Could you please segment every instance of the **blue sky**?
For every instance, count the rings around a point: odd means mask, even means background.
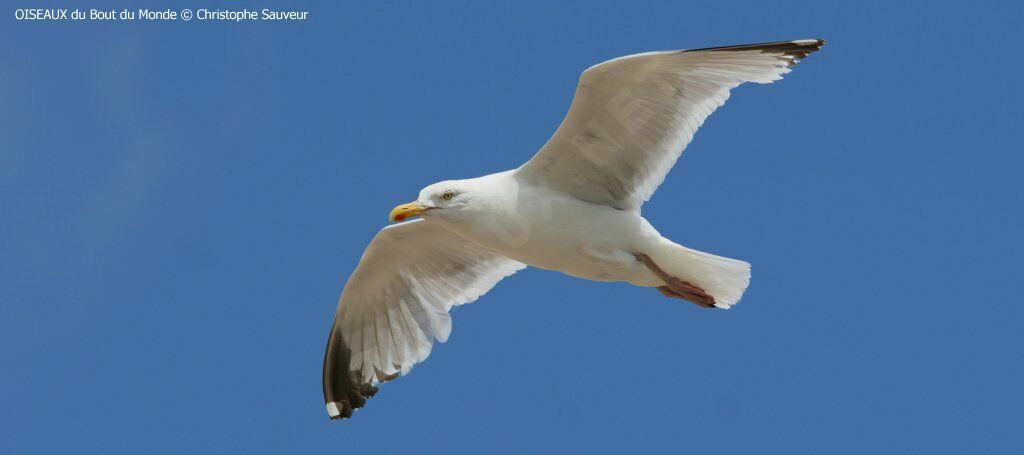
[[[0,36],[0,201],[0,453],[292,453],[533,452],[860,453],[1021,452],[1022,364],[1020,168],[1021,88],[1017,24],[1023,7],[1013,2],[716,2],[518,2],[497,6],[424,2],[390,6],[316,2],[304,23],[55,23],[14,21],[13,9],[38,5],[3,2]],[[734,311],[708,311],[623,284],[596,283],[530,269],[504,281],[478,302],[455,310],[452,337],[407,377],[389,384],[351,421],[328,422],[322,404],[320,373],[324,344],[341,287],[390,209],[433,181],[475,176],[519,166],[543,144],[563,118],[581,70],[606,59],[643,51],[816,37],[830,42],[778,84],[741,87],[707,122],[643,213],[663,234],[687,246],[752,262],[753,285]],[[126,6],[100,0],[95,8]]]

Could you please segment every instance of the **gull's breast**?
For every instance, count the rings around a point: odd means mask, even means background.
[[[638,265],[634,255],[646,238],[658,235],[640,215],[539,190],[520,191],[514,199],[509,199],[501,208],[496,210],[467,235],[473,240],[510,258],[538,268],[558,271],[577,277],[599,281],[624,281],[634,274]]]

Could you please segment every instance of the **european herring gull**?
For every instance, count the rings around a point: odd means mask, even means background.
[[[769,83],[781,78],[801,59],[822,47],[824,40],[812,39],[738,46],[636,54],[607,61],[583,71],[567,116],[551,138],[532,159],[517,169],[476,178],[435,183],[423,189],[415,201],[394,208],[389,217],[395,222],[419,218],[383,228],[369,245],[342,292],[326,350],[323,372],[324,396],[330,418],[347,418],[378,390],[375,385],[406,373],[429,355],[434,340],[445,342],[451,331],[450,308],[476,300],[502,279],[529,265],[594,281],[619,281],[658,289],[664,296],[683,299],[705,308],[729,308],[739,301],[750,280],[750,264],[686,248],[662,236],[640,213],[641,205],[651,196],[706,118],[729,97],[730,90],[744,82]]]

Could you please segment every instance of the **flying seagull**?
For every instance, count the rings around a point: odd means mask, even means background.
[[[444,181],[425,187],[414,202],[395,207],[390,214],[391,221],[413,220],[385,227],[373,239],[344,288],[328,340],[323,369],[323,391],[330,418],[347,418],[377,392],[377,384],[406,373],[429,355],[434,340],[445,342],[451,331],[450,308],[476,300],[502,279],[529,265],[594,281],[619,281],[656,289],[668,297],[684,299],[705,308],[728,308],[738,302],[750,280],[750,264],[687,248],[661,236],[640,213],[641,205],[652,195],[705,119],[728,99],[730,90],[745,82],[769,83],[780,79],[801,59],[822,47],[824,40],[814,39],[704,49],[642,53],[610,60],[587,69],[580,78],[569,112],[555,133],[534,157],[517,169],[471,179]]]

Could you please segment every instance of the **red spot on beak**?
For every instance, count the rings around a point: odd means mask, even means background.
[[[406,215],[402,214],[400,214],[395,217],[395,221],[403,221],[406,219]]]

